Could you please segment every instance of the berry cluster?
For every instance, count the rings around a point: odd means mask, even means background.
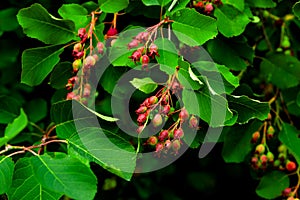
[[[222,4],[221,0],[199,0],[197,1],[193,1],[193,6],[198,9],[202,12],[208,15],[209,15],[213,12],[214,8],[214,6],[222,5]]]
[[[137,47],[141,44],[143,45],[137,49],[138,50],[133,51],[132,55],[129,57],[134,63],[139,62],[142,64],[142,69],[147,68],[150,61],[150,59],[154,59],[156,57],[154,56],[159,56],[157,47],[152,41],[150,45],[148,45],[148,41],[150,41],[151,40],[150,35],[150,33],[146,31],[147,32],[142,32],[140,33],[135,37],[133,39],[127,46],[128,46],[128,49],[136,48]]]
[[[155,152],[158,157],[162,154],[166,154],[169,152],[177,156],[183,142],[182,139],[186,131],[186,127],[195,129],[199,129],[198,124],[199,118],[193,115],[190,115],[184,107],[176,110],[173,106],[173,95],[180,96],[183,87],[176,78],[176,75],[171,76],[167,85],[160,89],[158,93],[154,96],[147,98],[140,104],[139,108],[135,111],[138,116],[137,119],[138,126],[137,131],[138,134],[141,134],[148,122],[151,118],[149,125],[154,132],[158,129],[160,130],[158,134],[150,136],[147,140],[146,144],[150,146],[155,148]],[[167,125],[168,119],[176,121]]]

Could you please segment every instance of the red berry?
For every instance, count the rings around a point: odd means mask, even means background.
[[[146,120],[147,119],[147,115],[144,113],[142,114],[140,114],[137,119],[137,121],[139,124],[143,124]]]
[[[146,106],[143,106],[139,107],[136,111],[135,110],[136,114],[141,114],[146,112],[147,111],[147,107]]]
[[[179,139],[183,137],[184,136],[184,132],[183,132],[182,128],[178,128],[180,129],[175,129],[174,132],[173,136],[175,139]]]
[[[141,51],[137,50],[132,53],[132,54],[129,58],[133,59],[131,60],[135,62],[139,61],[142,55]]]
[[[206,4],[205,7],[204,12],[208,13],[208,14],[212,12],[214,9],[213,5],[210,3]]]
[[[104,50],[104,44],[102,42],[98,42],[97,45],[97,50],[99,54],[103,54]]]
[[[81,39],[82,38],[84,37],[86,33],[86,29],[84,28],[80,28],[78,31],[78,35]]]
[[[157,103],[158,102],[158,98],[155,96],[151,96],[148,101],[150,104],[151,105],[153,105]]]
[[[260,160],[263,165],[265,165],[267,163],[268,159],[268,157],[264,154],[260,156]]]
[[[73,51],[73,55],[74,59],[79,59],[83,57],[84,55],[84,51],[76,52]]]
[[[286,164],[286,169],[289,171],[295,171],[297,167],[295,162],[291,161],[288,161]]]
[[[156,136],[150,136],[147,141],[148,144],[152,146],[156,145],[158,141],[158,140]]]
[[[114,36],[118,34],[118,32],[116,28],[110,27],[109,30],[108,30],[106,35],[109,37]]]
[[[160,132],[158,138],[160,141],[164,141],[165,139],[169,137],[169,132],[166,130],[164,130]]]
[[[289,194],[292,192],[292,188],[285,188],[282,192],[282,196],[286,197],[290,195]]]
[[[203,2],[202,1],[198,2],[195,6],[196,7],[203,8],[204,6]]]
[[[162,114],[163,114],[167,115],[170,111],[170,105],[166,105],[163,107]]]
[[[163,150],[164,146],[164,144],[162,143],[158,143],[156,144],[156,148],[155,152],[159,152]]]
[[[252,143],[256,143],[260,137],[260,132],[259,131],[255,131],[252,135],[251,143],[252,141]]]
[[[157,127],[161,125],[163,121],[162,116],[160,114],[156,114],[152,120],[152,123],[154,127]]]
[[[148,56],[147,55],[143,55],[140,60],[140,61],[142,64],[142,66],[143,68],[148,66],[148,64],[150,60]]]
[[[67,95],[66,99],[69,100],[73,99],[75,95],[73,92],[69,92]]]
[[[189,115],[186,109],[184,108],[182,108],[179,114],[179,117],[182,122],[183,122],[189,118]]]

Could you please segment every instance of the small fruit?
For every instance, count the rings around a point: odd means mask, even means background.
[[[168,130],[164,130],[160,132],[158,138],[160,141],[164,141],[165,139],[169,137],[169,133]]]
[[[75,73],[78,72],[79,68],[81,67],[82,63],[81,59],[78,59],[74,60],[72,64],[73,70]]]
[[[150,60],[148,56],[147,55],[143,55],[140,59],[140,61],[142,64],[142,68],[143,68],[147,67]]]
[[[189,118],[189,115],[186,109],[184,108],[182,108],[179,114],[179,117],[182,122],[183,122]]]
[[[146,112],[147,111],[147,107],[146,106],[143,106],[139,107],[136,111],[135,110],[136,114],[141,114]]]
[[[158,51],[158,49],[157,44],[156,46],[153,42],[149,47],[149,52],[148,53],[149,57],[159,56]]]
[[[291,172],[291,171],[295,171],[297,167],[295,162],[291,161],[287,161],[286,166],[285,166],[287,170]]]
[[[134,39],[127,45],[129,50],[130,49],[137,47],[139,45],[139,41],[135,39]]]
[[[152,123],[154,127],[157,127],[161,125],[163,121],[161,114],[156,114],[152,120]]]
[[[278,152],[281,153],[285,153],[287,150],[286,146],[283,144],[281,144],[278,148]]]
[[[274,161],[273,166],[275,167],[279,167],[281,163],[281,161],[277,159],[277,160]]]
[[[210,3],[206,4],[205,7],[204,12],[208,14],[210,14],[214,9],[213,5]]]
[[[189,126],[192,128],[198,128],[198,119],[193,115],[192,115],[189,120]]]
[[[141,51],[137,50],[132,53],[132,54],[129,58],[133,59],[131,60],[135,62],[139,61],[142,55]]]
[[[84,37],[86,33],[86,29],[84,28],[80,28],[78,31],[78,35],[81,39],[82,38]]]
[[[106,34],[108,37],[114,36],[118,34],[118,32],[116,28],[110,27]]]
[[[175,139],[179,139],[183,137],[184,136],[184,132],[183,132],[182,128],[178,128],[180,129],[175,129],[173,135],[173,136]]]
[[[292,191],[292,188],[285,188],[282,192],[282,196],[286,197],[289,196]]]
[[[96,59],[92,56],[90,55],[86,57],[84,61],[84,67],[87,67],[88,68],[95,65],[96,63]]]
[[[181,145],[180,141],[177,139],[175,140],[173,140],[172,143],[172,149],[176,152],[174,153],[178,153],[179,149],[180,149]]]
[[[155,152],[159,152],[163,150],[164,146],[164,144],[162,143],[158,143],[156,144],[156,148]]]
[[[147,119],[147,115],[144,113],[139,115],[138,116],[137,121],[139,124],[143,124]]]
[[[264,154],[263,153],[260,157],[260,160],[263,165],[265,165],[267,163],[268,159],[268,157]]]
[[[97,50],[99,54],[103,54],[104,50],[104,44],[102,42],[98,42],[97,45]]]
[[[170,111],[170,105],[166,105],[163,107],[162,114],[163,114],[167,115]]]
[[[259,154],[263,154],[265,151],[265,146],[262,144],[258,144],[255,149],[255,152]]]
[[[273,153],[269,151],[266,156],[267,156],[269,162],[273,162],[274,160],[274,154]]]
[[[156,96],[153,96],[149,97],[148,103],[149,101],[150,105],[153,105],[157,103],[158,102],[158,98]]]
[[[172,142],[170,140],[166,140],[164,143],[164,145],[166,149],[170,149],[172,145]]]
[[[91,92],[91,85],[89,84],[85,84],[83,94],[84,97],[89,97]]]
[[[260,137],[260,132],[259,131],[255,131],[252,135],[251,143],[252,141],[252,143],[256,143]]]
[[[76,43],[73,48],[73,50],[78,52],[82,50],[82,44],[80,43]]]
[[[156,136],[150,136],[147,141],[148,144],[152,146],[156,145],[158,141],[158,140]]]

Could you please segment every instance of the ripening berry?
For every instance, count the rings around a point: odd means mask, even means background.
[[[175,129],[173,135],[173,136],[175,139],[179,139],[183,137],[184,136],[184,132],[183,132],[182,128],[178,128],[180,129]]]
[[[285,153],[287,150],[286,146],[283,144],[281,144],[278,148],[278,152],[281,153]]]
[[[137,121],[139,124],[143,124],[146,120],[147,119],[147,115],[144,113],[142,114],[140,114],[137,119]]]
[[[156,144],[156,148],[155,152],[159,152],[163,150],[164,146],[164,144],[162,143],[158,143]]]
[[[139,61],[142,55],[141,51],[137,50],[132,53],[132,54],[129,58],[133,59],[131,60],[135,62]]]
[[[76,43],[73,48],[73,50],[78,52],[82,50],[82,44],[80,43]]]
[[[156,96],[152,96],[148,98],[150,99],[148,101],[150,105],[153,105],[157,103],[158,102],[158,98]]]
[[[96,59],[92,56],[90,55],[86,57],[84,61],[84,66],[89,68],[90,67],[95,65],[96,63]]]
[[[156,46],[153,42],[149,47],[149,49],[148,53],[149,57],[153,57],[152,58],[155,56],[159,56],[158,51],[158,49],[157,44]]]
[[[82,63],[81,59],[78,59],[74,60],[72,64],[73,70],[75,73],[78,72],[79,68],[81,67]]]
[[[69,100],[73,99],[75,95],[73,92],[69,92],[67,95],[66,99]]]
[[[82,38],[84,37],[86,33],[86,29],[84,28],[80,28],[78,31],[78,35],[81,39]]]
[[[98,42],[97,45],[97,50],[99,54],[103,54],[104,50],[104,44],[102,42]]]
[[[172,143],[172,148],[175,152],[176,153],[177,153],[181,146],[181,144],[179,140],[177,139],[175,140],[173,140]]]
[[[148,64],[150,60],[148,56],[147,55],[143,55],[140,59],[140,61],[142,64],[142,66],[143,68],[148,66]]]
[[[198,128],[198,119],[193,115],[192,115],[189,120],[189,127],[194,128]]]
[[[291,172],[291,171],[295,171],[297,167],[296,163],[292,161],[287,161],[286,166],[285,166],[287,170]]]
[[[274,160],[274,154],[273,153],[269,151],[268,153],[267,151],[267,155],[266,155],[268,159],[269,162],[273,162]]]
[[[164,141],[165,139],[169,137],[169,133],[168,130],[164,130],[160,132],[158,138],[160,141]]]
[[[259,154],[263,154],[265,151],[265,146],[262,144],[258,144],[255,149],[255,152]]]
[[[265,165],[267,163],[268,159],[268,157],[264,154],[263,153],[260,157],[260,160],[263,165]]]
[[[118,32],[116,28],[110,27],[106,34],[108,37],[114,36],[118,34]]]
[[[282,196],[286,197],[289,196],[292,191],[292,188],[285,188],[282,192]]]
[[[213,5],[210,3],[206,4],[205,7],[204,12],[207,12],[205,13],[210,14],[214,9]]]
[[[189,118],[189,115],[186,109],[184,108],[182,108],[179,114],[179,117],[182,122],[183,122]]]
[[[148,144],[152,146],[156,145],[158,141],[158,140],[156,136],[150,136],[147,141]]]
[[[146,112],[147,111],[147,107],[146,106],[143,106],[139,107],[136,111],[135,110],[136,114],[141,114]]]
[[[252,135],[251,143],[252,141],[252,143],[256,143],[260,137],[260,132],[259,131],[255,131]]]
[[[84,55],[84,51],[76,52],[73,51],[73,55],[74,59],[79,59],[83,57]]]
[[[162,114],[168,115],[167,114],[169,113],[170,109],[170,105],[165,105],[163,108],[162,112],[161,110]]]
[[[172,142],[170,140],[166,140],[164,143],[164,146],[166,149],[170,149],[172,145]]]
[[[91,85],[87,83],[87,84],[84,85],[84,89],[83,94],[84,97],[89,97],[91,92]]]
[[[154,127],[157,127],[161,125],[163,121],[161,114],[156,114],[152,120],[152,123]]]
[[[269,126],[267,130],[267,133],[270,134],[274,134],[275,132],[275,130],[273,126]]]

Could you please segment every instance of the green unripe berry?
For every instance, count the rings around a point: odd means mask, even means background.
[[[262,144],[260,144],[256,146],[255,151],[255,152],[259,154],[263,154],[265,151],[265,146]]]
[[[274,154],[273,153],[269,151],[266,156],[267,156],[269,162],[273,162],[274,160]]]
[[[290,43],[289,38],[286,36],[284,36],[281,46],[284,48],[289,48],[291,44]]]
[[[287,150],[286,146],[283,144],[281,144],[278,148],[278,152],[281,153],[285,153]]]

